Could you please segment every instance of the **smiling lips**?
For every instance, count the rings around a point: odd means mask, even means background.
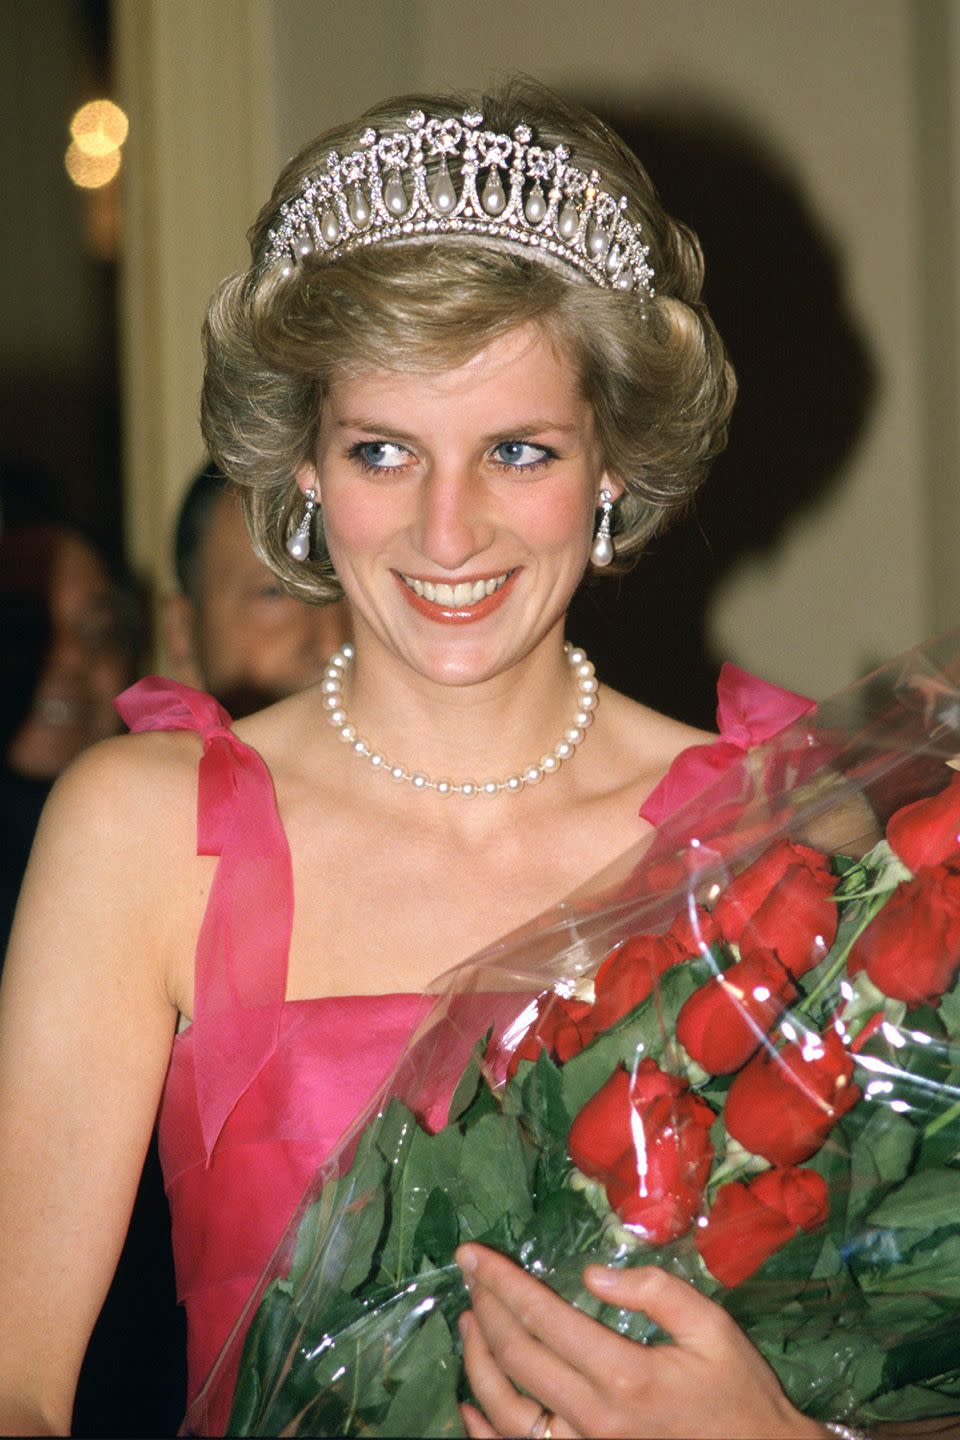
[[[406,598],[415,610],[440,623],[462,624],[472,622],[486,617],[503,602],[517,571],[511,570],[498,575],[457,582],[453,584],[422,579],[395,571]]]

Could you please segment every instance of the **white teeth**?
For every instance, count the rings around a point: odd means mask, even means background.
[[[400,575],[405,584],[417,595],[431,602],[449,606],[461,607],[477,603],[484,598],[493,594],[503,586],[509,577],[509,571],[499,576],[485,580],[478,580],[474,582],[459,582],[455,585],[425,581],[404,574]]]

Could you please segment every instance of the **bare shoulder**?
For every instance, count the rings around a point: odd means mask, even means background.
[[[247,716],[235,723],[233,729],[236,737],[259,753],[272,771],[288,757],[292,746],[296,749],[301,742],[305,732],[315,732],[317,726],[319,706],[315,687],[308,687]]]
[[[190,734],[147,734],[107,740],[83,753],[56,782],[41,819],[18,905],[5,972],[36,974],[39,955],[58,949],[71,957],[71,964],[101,977],[109,970],[126,975],[135,955],[144,972],[154,975],[167,999],[186,1004],[191,992],[192,943],[180,938],[198,929],[212,862],[196,855],[196,792],[200,743]]]
[[[98,849],[107,844],[140,850],[164,834],[173,834],[188,817],[192,829],[195,822],[197,767],[202,748],[196,736],[180,732],[122,736],[100,742],[83,753],[55,783],[40,826],[45,834],[68,826],[74,837],[88,837]]]
[[[602,702],[609,733],[627,764],[639,774],[664,773],[678,754],[689,747],[709,743],[716,739],[716,735],[662,714],[618,692],[603,688]]]

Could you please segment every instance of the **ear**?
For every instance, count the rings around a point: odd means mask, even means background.
[[[186,595],[178,592],[164,596],[160,611],[160,626],[162,647],[169,664],[171,678],[197,688],[204,688],[197,652],[196,637],[197,618],[194,605]]]
[[[315,496],[319,502],[320,487],[319,480],[315,464],[311,461],[303,461],[295,472],[295,480],[298,487],[304,494],[311,489],[315,492]]]

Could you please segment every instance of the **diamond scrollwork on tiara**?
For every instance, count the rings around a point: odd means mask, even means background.
[[[404,129],[382,133],[370,127],[360,135],[359,148],[345,155],[329,151],[323,170],[307,178],[297,195],[280,207],[278,224],[268,232],[263,263],[282,263],[287,274],[306,258],[333,259],[368,245],[421,240],[447,234],[476,236],[535,255],[546,263],[569,267],[599,286],[654,296],[653,273],[638,226],[626,219],[627,200],[605,191],[598,171],[586,172],[569,163],[569,147],[535,145],[532,127],[519,123],[510,136],[488,130],[480,113],[471,110],[460,117],[428,117],[420,110],[409,115]]]

